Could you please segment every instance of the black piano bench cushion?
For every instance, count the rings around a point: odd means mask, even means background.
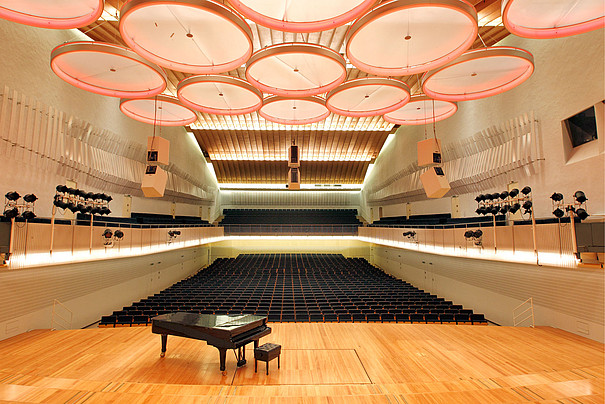
[[[258,360],[266,362],[266,373],[268,376],[268,363],[273,359],[278,358],[278,369],[280,368],[279,359],[281,351],[281,345],[277,344],[270,343],[266,343],[254,349],[255,365],[255,373],[257,370],[257,362]]]

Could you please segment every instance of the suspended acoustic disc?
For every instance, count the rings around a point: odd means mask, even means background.
[[[439,100],[435,100],[423,94],[419,94],[411,97],[410,101],[403,107],[388,113],[383,116],[384,120],[390,123],[402,125],[417,125],[428,124],[443,120],[453,115],[457,110],[457,105],[455,102]]]
[[[455,60],[445,65],[424,74],[422,78],[422,87],[425,94],[433,98],[454,101],[462,101],[483,98],[504,92],[517,86],[529,78],[534,71],[533,57],[530,53],[519,48],[505,47],[491,47],[478,49],[467,52]]]
[[[361,16],[377,4],[379,0],[276,0],[271,1],[261,0],[228,0],[232,7],[251,20],[259,24],[276,30],[302,33],[328,30],[340,26]]]
[[[27,25],[45,28],[62,29],[67,29],[76,28],[88,25],[98,20],[103,11],[104,5],[104,0],[0,0],[0,18]]]
[[[330,112],[325,105],[325,100],[319,97],[308,97],[297,99],[278,96],[270,96],[264,100],[263,105],[258,113],[265,119],[272,122],[288,125],[303,125],[321,121],[329,116]]]
[[[530,38],[555,38],[579,34],[605,27],[605,2],[601,0],[551,0],[547,1],[541,0],[503,0],[501,7],[502,20],[507,30],[518,36]]]
[[[133,50],[148,60],[173,70],[199,74],[210,74],[226,72],[244,64],[252,53],[252,33],[249,26],[241,17],[225,6],[210,0],[130,0],[124,4],[120,12],[119,28],[123,39]]]
[[[414,0],[393,0],[379,6],[353,23],[346,34],[346,54],[351,63],[364,72],[384,76],[395,76],[408,75],[426,71],[446,63],[454,59],[468,49],[474,41],[478,31],[476,11],[473,6],[463,0],[433,0],[429,2]]]
[[[196,121],[197,117],[194,111],[182,105],[177,98],[165,95],[159,95],[153,98],[139,99],[120,99],[120,110],[126,115],[138,121],[150,124],[162,126],[182,126],[187,125]]]
[[[144,98],[160,94],[166,87],[166,74],[162,68],[144,59],[130,49],[117,45],[100,42],[84,42],[78,41],[63,44],[56,47],[51,53],[51,68],[60,78],[77,87],[98,94],[116,97],[133,98]]]
[[[330,92],[327,96],[326,104],[329,110],[334,113],[345,116],[356,117],[364,117],[380,115],[400,108],[408,102],[410,98],[409,87],[403,81],[388,78],[368,77],[348,81],[342,84]]]
[[[245,75],[248,81],[254,86],[264,92],[289,97],[303,97],[325,93],[333,89],[346,79],[346,62],[340,54],[328,48],[318,45],[306,43],[284,43],[267,47],[254,53],[247,64]]]
[[[177,94],[180,100],[186,105],[193,109],[207,113],[223,115],[238,115],[250,113],[256,111],[262,106],[263,100],[262,92],[255,88],[251,84],[244,80],[230,76],[218,75],[206,75],[202,76],[192,76],[185,79],[180,82],[177,89]]]

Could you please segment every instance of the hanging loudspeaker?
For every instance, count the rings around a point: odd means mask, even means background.
[[[298,168],[290,168],[288,176],[288,188],[291,189],[300,189],[300,172]]]
[[[146,171],[143,178],[141,188],[143,192],[145,197],[163,197],[167,181],[167,173],[163,169],[155,165],[151,165],[146,167]]]
[[[289,147],[288,154],[288,166],[291,167],[300,167],[299,148],[297,145],[293,145]]]
[[[169,148],[170,142],[166,139],[156,136],[148,136],[147,151],[147,162],[153,164],[169,164]]]
[[[434,138],[430,138],[417,143],[418,157],[418,166],[421,167],[425,166],[429,166],[442,163],[441,154],[441,141]]]
[[[421,182],[428,198],[441,198],[451,189],[448,181],[444,174],[442,167],[438,166],[433,166],[420,175]]]

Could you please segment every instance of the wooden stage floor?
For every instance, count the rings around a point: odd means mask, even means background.
[[[273,333],[260,341],[282,344],[281,369],[277,370],[277,361],[272,361],[266,377],[264,363],[259,363],[259,372],[255,374],[251,347],[247,352],[248,364],[236,370],[234,355],[229,351],[225,377],[219,370],[217,349],[199,341],[169,336],[166,358],[159,358],[160,336],[151,333],[151,327],[111,328],[59,331],[37,330],[0,342],[0,402],[84,403],[258,403],[389,403],[393,404],[432,403],[604,403],[604,345],[549,327],[528,328],[370,323],[272,323]]]

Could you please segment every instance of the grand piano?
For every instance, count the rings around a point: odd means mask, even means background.
[[[238,367],[245,365],[245,345],[254,341],[254,348],[258,347],[258,342],[260,338],[271,333],[271,328],[266,325],[267,321],[267,316],[245,315],[218,315],[181,312],[160,315],[152,318],[152,333],[161,334],[162,348],[161,357],[165,356],[168,335],[172,335],[207,341],[207,344],[215,347],[219,350],[220,362],[220,370],[225,372],[226,350],[231,349],[237,350],[236,356],[238,361]]]

